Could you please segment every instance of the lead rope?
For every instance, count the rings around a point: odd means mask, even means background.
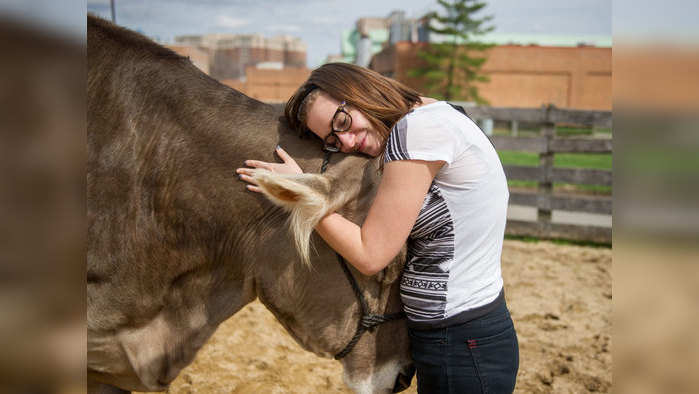
[[[374,327],[386,322],[403,318],[406,315],[402,312],[384,315],[379,315],[368,312],[369,308],[366,300],[348,266],[343,257],[338,253],[336,253],[340,265],[355,295],[359,302],[361,318],[358,322],[357,330],[348,344],[338,353],[334,357],[337,361],[350,353],[363,334],[367,331],[373,332]],[[324,159],[321,167],[320,174],[326,171],[332,152],[326,151]]]
[[[321,166],[320,172],[321,174],[325,172],[331,156],[332,152],[328,151],[325,151],[325,154],[324,159]]]
[[[358,323],[357,331],[345,348],[333,357],[338,360],[349,354],[364,332],[368,331],[372,332],[375,327],[383,323],[405,317],[403,312],[384,315],[380,315],[368,313],[368,305],[351,272],[344,259],[338,253],[337,255],[342,269],[351,285],[353,291],[360,304],[360,309],[361,317]]]

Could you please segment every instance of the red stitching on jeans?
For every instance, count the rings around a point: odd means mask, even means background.
[[[469,348],[470,349],[477,348],[477,341],[474,339],[470,339],[466,341]]]

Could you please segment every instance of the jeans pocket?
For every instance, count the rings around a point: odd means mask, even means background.
[[[494,335],[467,339],[466,345],[470,352],[474,361],[476,371],[480,380],[483,393],[510,393],[514,390],[519,361],[518,343],[515,331],[513,325],[509,325],[506,329]]]

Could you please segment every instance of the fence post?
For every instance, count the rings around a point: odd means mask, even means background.
[[[493,119],[489,118],[484,118],[479,121],[479,125],[482,130],[486,135],[491,136],[493,133],[493,126],[494,122]]]
[[[553,107],[550,105],[543,109],[546,111],[546,122],[541,126],[540,134],[546,139],[546,151],[539,154],[539,166],[542,172],[542,178],[538,183],[537,221],[540,223],[543,233],[548,234],[550,231],[550,226],[552,215],[551,204],[553,193],[553,186],[552,177],[554,161],[554,154],[551,150],[551,141],[555,135],[555,124],[550,121],[549,110]]]

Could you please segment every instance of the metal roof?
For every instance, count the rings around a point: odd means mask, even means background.
[[[497,33],[491,33],[477,37],[477,41],[482,42],[493,43],[497,45],[532,45],[562,47],[575,47],[583,44],[598,47],[612,47],[612,37],[601,35],[562,35],[540,34]],[[443,38],[432,33],[430,36],[430,41],[437,42],[443,41]]]

